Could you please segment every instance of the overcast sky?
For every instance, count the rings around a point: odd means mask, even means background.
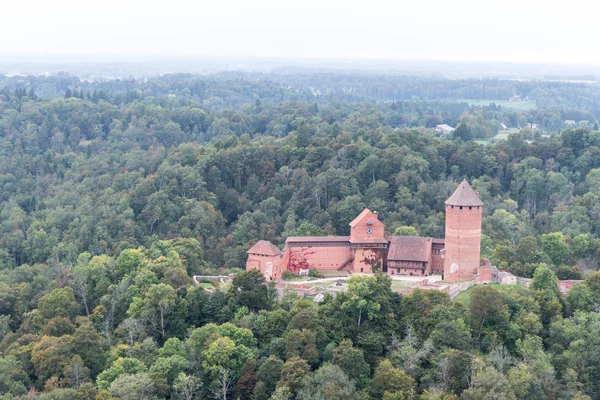
[[[108,54],[126,57],[145,56],[190,57],[208,56],[225,57],[417,60],[468,60],[487,61],[600,63],[598,35],[599,6],[592,0],[396,0],[392,1],[368,0],[358,2],[335,0],[213,0],[1,0],[0,55],[13,54],[41,55],[74,54],[86,56]]]

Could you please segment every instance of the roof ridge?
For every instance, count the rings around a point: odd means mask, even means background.
[[[270,255],[276,255],[281,254],[281,250],[274,245],[274,244],[267,240],[263,240],[261,239],[254,244],[246,253],[254,253]]]
[[[372,213],[374,214],[370,209],[366,208],[364,208],[364,210],[354,219],[348,224],[352,227],[353,227],[361,221],[368,213]]]
[[[446,205],[467,206],[483,206],[483,203],[480,198],[478,193],[473,190],[468,182],[465,178],[458,186],[453,193],[445,202]]]

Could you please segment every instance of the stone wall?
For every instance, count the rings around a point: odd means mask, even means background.
[[[516,283],[522,286],[529,287],[531,283],[532,279],[528,278],[518,277],[516,277]]]
[[[470,288],[475,285],[479,285],[484,284],[491,283],[491,281],[471,280],[469,281],[461,282],[453,284],[448,286],[446,290],[451,299],[455,298],[459,293]]]
[[[198,286],[199,282],[203,280],[213,281],[215,280],[219,280],[221,284],[222,283],[226,282],[232,279],[236,275],[235,274],[231,274],[227,275],[194,275],[192,278],[194,286]]]

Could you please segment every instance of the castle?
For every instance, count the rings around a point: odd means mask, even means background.
[[[434,273],[443,275],[445,280],[491,279],[491,269],[487,266],[481,266],[480,247],[483,203],[465,179],[445,202],[446,220],[445,239],[404,236],[386,236],[383,223],[379,221],[377,213],[365,208],[350,224],[350,236],[296,237],[288,237],[283,251],[268,241],[261,240],[249,249],[246,270],[259,269],[268,280],[280,280],[286,270],[296,274],[307,274],[310,268],[316,268],[320,271],[346,271],[354,273],[372,273],[377,270],[393,275],[426,276]]]

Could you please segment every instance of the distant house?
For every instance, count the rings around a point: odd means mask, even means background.
[[[513,96],[509,98],[509,102],[521,102],[522,100],[521,96],[517,95]]]
[[[529,101],[529,100],[528,96],[523,97],[525,98],[520,97],[522,96],[516,95],[509,98],[509,102],[524,102]]]
[[[577,123],[573,120],[566,120],[565,119],[564,124],[570,126],[575,126],[576,124]]]
[[[435,131],[438,132],[445,134],[450,134],[456,130],[450,126],[446,124],[441,124],[436,126]]]
[[[501,128],[504,130],[508,129],[507,128],[507,127],[504,123],[500,123]]]
[[[531,124],[531,129],[535,131],[536,130],[540,129],[540,126],[537,124]]]

